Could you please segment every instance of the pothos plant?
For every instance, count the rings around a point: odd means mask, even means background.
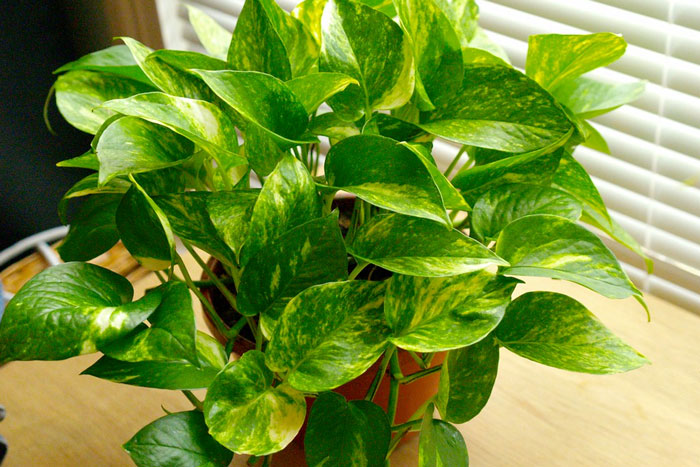
[[[308,421],[304,451],[309,465],[383,465],[406,432],[420,431],[419,464],[427,466],[468,464],[466,444],[453,423],[465,423],[481,411],[494,386],[501,347],[541,364],[595,375],[622,372],[647,364],[647,360],[604,327],[585,306],[567,295],[542,291],[511,298],[521,276],[542,276],[574,282],[612,299],[641,296],[609,249],[581,223],[591,225],[641,255],[639,246],[610,216],[590,177],[571,154],[580,143],[607,151],[603,137],[586,121],[637,98],[644,83],[608,84],[585,75],[624,54],[625,40],[613,34],[531,36],[524,73],[510,65],[506,55],[477,25],[478,8],[472,0],[305,0],[289,15],[272,0],[247,0],[232,34],[202,12],[190,7],[191,23],[208,53],[151,49],[132,39],[60,67],[54,89],[59,112],[76,128],[95,135],[89,151],[58,165],[96,171],[69,189],[58,208],[65,222],[70,205],[81,199],[59,251],[66,262],[36,275],[10,302],[0,326],[0,360],[58,360],[98,351],[105,355],[83,373],[120,383],[185,391],[195,410],[166,415],[145,427],[124,445],[137,465],[226,465],[235,453],[262,458],[285,448]],[[163,284],[136,300],[126,278],[87,262],[120,241],[141,265],[156,272]],[[439,390],[406,423],[395,423],[399,387],[440,370]],[[227,324],[200,291],[176,248],[176,237],[195,258],[236,312],[237,319]],[[359,377],[374,365],[378,369],[364,400],[348,400],[332,390]],[[197,330],[190,291],[197,295],[222,337],[224,344]],[[461,147],[445,171],[439,170],[432,151],[436,137]],[[241,332],[251,335],[256,347],[234,360],[230,353]],[[340,191],[351,195],[352,209],[343,225],[333,200]],[[390,379],[389,403],[383,408],[373,402],[378,385],[386,373]],[[408,352],[423,369],[404,375],[397,352]],[[215,275],[197,250],[217,258],[226,273]],[[447,351],[443,364],[431,367],[433,356]],[[369,270],[384,270],[383,280],[373,280]],[[203,402],[189,391],[207,388]]]

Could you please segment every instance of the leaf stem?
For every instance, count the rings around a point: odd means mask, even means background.
[[[153,271],[154,273],[161,283],[162,284],[166,283],[167,281],[160,271]]]
[[[409,354],[413,359],[419,366],[422,369],[427,369],[427,365],[425,364],[424,360],[419,357],[418,356],[415,352],[409,350]]]
[[[348,276],[348,280],[353,280],[370,264],[367,262],[361,262],[357,264],[357,265],[351,272]]]
[[[387,409],[388,418],[390,423],[393,424],[396,416],[399,392],[399,380],[402,376],[402,374],[398,358],[398,353],[393,351],[390,361],[390,369],[391,373],[389,397]]]
[[[198,399],[190,390],[182,390],[182,392],[198,411],[203,411],[203,402]]]
[[[407,422],[397,425],[391,427],[391,431],[401,431],[405,429],[405,428],[409,428],[409,432],[411,428],[418,427],[422,423],[422,419],[414,419],[416,420],[411,420]]]
[[[372,401],[375,396],[382,379],[386,373],[386,370],[393,354],[396,350],[396,347],[392,345],[385,353],[379,369],[374,378],[368,390],[364,399],[370,401]]]
[[[198,254],[188,242],[181,238],[181,240],[185,247],[208,276],[217,288],[224,296],[234,310],[237,310],[237,303],[236,298],[217,276],[202,258]]]
[[[459,151],[445,171],[444,174],[446,178],[449,178],[457,164],[461,158],[462,156],[466,151],[466,145],[462,145],[462,146]]]
[[[411,422],[421,422],[424,414],[428,407],[430,407],[433,401],[433,396],[424,402],[408,420],[410,421],[396,427],[398,428],[403,427],[393,437],[389,446],[385,459],[388,460],[393,452],[397,447],[401,440],[412,428]]]
[[[429,375],[433,373],[438,372],[442,369],[442,363],[433,367],[411,374],[399,379],[399,383],[404,384],[408,384],[416,380]]]
[[[262,350],[263,338],[262,333],[258,325],[254,321],[253,317],[246,317],[248,325],[253,333],[255,338],[256,350]]]

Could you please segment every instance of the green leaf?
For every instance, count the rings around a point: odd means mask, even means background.
[[[16,360],[59,360],[83,354],[95,352],[98,348],[127,334],[152,313],[160,303],[160,294],[149,294],[139,301],[130,302],[133,292],[131,285],[124,277],[95,265],[84,263],[64,263],[43,271],[27,282],[7,305],[0,326],[0,363]]]
[[[315,40],[317,44],[321,44],[322,40],[321,24],[321,20],[324,8],[328,0],[304,0],[296,5],[290,14],[304,24]]]
[[[201,10],[190,5],[186,5],[190,22],[201,43],[208,53],[217,58],[222,60],[226,60],[230,43],[232,38],[232,34],[220,25],[212,18]]]
[[[194,192],[179,193],[157,197],[153,199],[166,216],[174,233],[179,237],[230,265],[235,264],[236,260],[235,254],[220,235],[211,219],[208,209],[210,197],[216,196],[219,202],[237,199],[238,192],[219,192],[215,194],[208,192]]]
[[[98,174],[92,174],[75,183],[63,196],[60,201],[58,207],[58,214],[62,223],[67,224],[67,210],[70,200],[77,198],[95,194],[105,195],[118,194],[123,194],[131,187],[130,183],[121,179],[113,179],[108,183],[99,187],[98,178]]]
[[[285,147],[289,147],[308,141],[302,138],[308,123],[307,113],[303,105],[289,88],[280,80],[272,76],[257,72],[235,71],[217,71],[193,70],[202,77],[215,93],[249,122],[260,127],[277,142]]]
[[[489,337],[480,341],[474,345],[449,352],[442,367],[436,403],[443,420],[455,423],[464,423],[477,416],[486,404],[491,394],[496,379],[499,360],[499,346],[494,339]]]
[[[61,161],[56,164],[57,168],[58,167],[81,168],[98,171],[99,169],[99,162],[96,155],[93,150],[89,150],[83,154],[79,156]]]
[[[167,219],[160,209],[141,188],[135,185],[124,195],[116,212],[116,225],[123,243],[132,256],[144,267],[151,270],[161,270],[169,267],[173,260],[175,248],[172,230]]]
[[[196,339],[196,347],[198,355],[198,366],[184,360],[164,362],[160,361],[151,361],[129,362],[118,360],[105,356],[81,373],[118,383],[144,387],[175,390],[187,390],[207,388],[227,363],[228,357],[223,347],[212,337],[197,330]]]
[[[188,411],[169,414],[156,420],[143,428],[123,446],[137,467],[186,466],[213,467],[218,466],[225,467],[229,465],[234,454],[216,442],[208,433],[203,414],[198,411]]]
[[[570,220],[556,216],[540,214],[523,217],[511,223],[501,231],[497,241],[496,253],[511,263],[502,273],[509,275],[537,276],[568,280],[579,284],[607,297],[620,299],[634,295],[641,296],[641,292],[634,286],[612,253],[596,235]]]
[[[454,467],[467,467],[469,463],[467,448],[461,433],[452,424],[439,420],[433,419],[433,405],[431,404],[425,414],[421,426],[419,445],[419,458],[418,463],[419,467],[447,466]]]
[[[118,340],[104,346],[100,349],[105,355],[118,360],[131,362],[148,361],[164,361],[185,360],[195,365],[199,365],[195,342],[195,322],[191,296],[188,287],[182,282],[169,282],[155,289],[163,295],[161,301],[157,308],[149,318],[150,327],[132,333]]]
[[[502,47],[489,38],[486,32],[481,28],[477,26],[473,38],[467,43],[468,47],[462,49],[463,58],[466,65],[479,63],[486,64],[490,64],[511,67],[508,55]]]
[[[395,4],[403,27],[410,40],[412,46],[416,72],[416,90],[419,106],[423,110],[430,110],[434,108],[432,101],[436,96],[452,94],[458,90],[462,84],[463,70],[463,61],[460,41],[448,18],[433,0],[395,0]]]
[[[587,120],[579,120],[584,131],[583,132],[584,141],[582,145],[606,154],[611,154],[611,152],[606,141],[596,128],[591,125]]]
[[[251,316],[269,311],[276,301],[288,301],[300,292],[313,285],[347,279],[347,255],[339,226],[337,213],[321,218],[312,220],[288,231],[268,247],[260,250],[249,261],[243,271],[239,286],[238,309],[243,315]]]
[[[386,318],[392,333],[389,339],[394,345],[407,350],[422,352],[439,352],[472,345],[482,339],[498,325],[510,300],[513,291],[518,281],[498,276],[486,271],[477,271],[472,273],[448,277],[431,278],[399,275],[395,275],[389,280],[384,309]]]
[[[322,135],[334,140],[341,140],[352,136],[359,135],[360,131],[354,123],[344,121],[335,112],[330,112],[328,113],[322,114],[313,119],[309,127],[309,131],[315,135]]]
[[[604,231],[617,241],[642,257],[645,261],[649,273],[653,272],[653,262],[644,252],[638,242],[611,218],[599,193],[585,169],[570,154],[565,153],[562,157],[558,168],[552,179],[552,186],[568,193],[580,201],[583,205],[583,215],[582,220]]]
[[[435,100],[436,111],[421,114],[421,128],[433,134],[463,144],[516,153],[556,147],[572,130],[572,125],[553,97],[533,81],[515,69],[490,65],[466,65],[461,88],[454,94]]]
[[[194,147],[191,142],[166,128],[135,117],[124,117],[114,121],[104,130],[97,144],[96,153],[100,163],[99,180],[101,185],[118,176],[146,172],[180,164],[193,154]]]
[[[478,239],[494,240],[503,228],[512,222],[522,217],[533,214],[548,214],[560,216],[575,221],[580,218],[582,210],[582,204],[570,195],[560,190],[544,186],[524,184],[510,184],[499,186],[487,192],[479,198],[474,207],[471,220],[471,229]]]
[[[410,43],[399,26],[385,15],[367,6],[347,0],[331,0],[326,4],[323,15],[321,58],[320,67],[322,71],[339,72],[350,76],[359,82],[360,86],[352,85],[329,101],[336,112],[341,112],[346,119],[357,120],[365,111],[374,110],[393,109],[401,106],[411,98],[414,86],[413,63]]]
[[[417,144],[400,143],[419,156],[422,161],[429,172],[442,197],[444,204],[447,209],[470,211],[472,209],[459,192],[438,168],[430,151],[426,146]]]
[[[457,35],[463,49],[468,47],[473,38],[476,33],[478,27],[477,22],[479,10],[475,0],[434,0],[436,4],[444,13],[449,20]]]
[[[265,355],[261,352],[253,350],[245,353],[239,360],[227,365],[210,386],[204,404],[204,414],[210,433],[218,442],[237,453],[261,456],[279,451],[289,444],[300,429],[306,416],[306,404],[303,394],[284,384],[272,388],[274,375],[265,365]]]
[[[365,125],[366,128],[370,125],[376,125],[379,134],[397,141],[405,142],[419,139],[423,139],[428,136],[420,127],[414,124],[387,114],[377,113]]]
[[[122,197],[121,195],[99,195],[89,197],[83,204],[75,217],[71,220],[69,232],[57,249],[63,261],[88,261],[107,251],[120,240],[115,221],[116,212]]]
[[[151,81],[162,91],[171,95],[196,99],[200,99],[211,102],[213,97],[210,89],[191,71],[192,69],[223,70],[228,68],[227,63],[212,57],[194,52],[171,50],[163,50],[153,51],[136,40],[126,37],[121,37],[130,50],[135,60]]]
[[[346,401],[342,395],[332,392],[324,392],[314,402],[309,419],[307,432],[304,440],[306,460],[310,467],[326,465],[379,466],[384,465],[391,437],[390,425],[385,412],[377,405],[369,401],[360,400]]]
[[[239,190],[232,192],[214,192],[206,198],[206,207],[210,220],[220,237],[234,252],[238,256],[247,237],[253,211],[259,192],[255,190]]]
[[[84,70],[75,70],[59,76],[55,83],[56,95],[56,102],[61,115],[72,125],[82,131],[92,134],[96,134],[100,127],[114,112],[100,107],[104,102],[114,99],[123,98],[144,92],[153,91],[152,87],[143,83],[117,75]]]
[[[306,74],[315,67],[318,56],[318,46],[311,33],[300,21],[289,15],[273,0],[247,0],[239,16],[228,52],[228,61],[236,70],[263,72],[284,80]]]
[[[497,256],[481,244],[456,230],[446,230],[443,225],[423,219],[391,214],[382,214],[374,217],[359,229],[348,251],[359,260],[371,263],[397,273],[417,276],[432,277],[451,276],[486,268],[492,265],[507,266],[507,262]]]
[[[238,146],[236,130],[234,124],[226,114],[215,105],[205,101],[172,96],[162,93],[155,92],[137,95],[126,99],[113,100],[106,102],[103,107],[125,115],[141,118],[150,122],[163,126],[201,146],[224,167],[246,164],[248,160],[237,154]]]
[[[579,302],[565,295],[551,292],[529,292],[514,300],[507,310],[506,315],[495,333],[502,346],[523,357],[553,367],[573,371],[596,374],[609,374],[629,371],[649,363],[647,359],[619,339]]]
[[[641,81],[619,84],[613,84],[602,82],[582,76],[565,82],[558,86],[553,95],[576,115],[586,119],[595,117],[611,111],[621,106],[636,100],[644,93],[646,82]]]
[[[609,64],[618,59],[624,54],[627,45],[622,36],[610,33],[597,33],[585,35],[570,35],[548,34],[530,36],[528,42],[528,51],[526,63],[526,74],[548,90],[554,91],[561,85],[590,71]]]
[[[98,51],[87,54],[74,61],[68,63],[55,70],[54,74],[62,73],[75,70],[86,70],[123,76],[143,83],[152,86],[152,83],[139,67],[128,48],[124,45],[116,45]]]
[[[316,73],[296,78],[285,83],[296,96],[303,105],[309,115],[314,113],[319,106],[334,95],[342,91],[351,84],[359,84],[357,80],[341,73]]]
[[[434,220],[451,226],[440,192],[433,179],[430,171],[421,157],[408,148],[391,139],[375,135],[358,135],[344,140],[333,146],[327,155],[324,168],[327,181],[330,185],[351,193],[372,204],[388,210],[408,215]]]
[[[452,180],[452,185],[461,190],[462,194],[466,200],[474,205],[480,196],[492,189],[504,184],[523,183],[528,184],[549,185],[557,168],[564,150],[559,150],[544,154],[542,150],[511,156],[459,172]]]
[[[333,389],[361,375],[373,364],[386,348],[389,330],[384,322],[383,309],[385,286],[382,282],[351,281],[324,284],[308,288],[290,301],[281,316],[266,351],[266,364],[274,371],[287,373],[287,383],[300,390],[314,392]]]
[[[381,12],[390,18],[394,18],[397,14],[394,6],[392,0],[357,0],[358,2],[366,5],[371,7],[376,10]]]
[[[256,233],[249,236],[241,254],[241,265],[245,265],[258,251],[271,247],[276,239],[295,227],[319,217],[321,213],[320,204],[313,179],[305,166],[288,153],[279,163],[276,168],[267,179],[256,201],[248,231]]]

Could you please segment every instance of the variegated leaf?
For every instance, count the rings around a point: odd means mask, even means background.
[[[314,402],[309,419],[307,432],[304,440],[306,460],[310,467],[329,465],[350,465],[360,467],[383,466],[391,438],[391,428],[384,410],[373,402],[361,400],[346,401],[343,396],[334,392],[324,392]]]
[[[97,158],[95,153],[90,149],[83,154],[79,156],[64,160],[57,163],[57,167],[82,168],[96,171],[99,170],[99,162]]]
[[[240,359],[227,365],[212,383],[208,390],[204,405],[204,415],[211,435],[222,445],[239,454],[266,455],[279,451],[290,443],[301,427],[306,415],[306,405],[303,394],[285,384],[272,387],[274,375],[265,365],[264,353],[254,350],[245,353]]]
[[[232,34],[220,25],[212,18],[201,10],[190,5],[186,5],[188,12],[189,20],[203,47],[214,57],[222,60],[226,60],[230,43],[232,38]]]
[[[239,286],[238,309],[242,314],[251,316],[270,312],[276,301],[287,302],[300,292],[313,285],[347,279],[347,256],[336,213],[323,218],[315,219],[294,228],[277,238],[275,242],[267,247],[258,251],[249,261],[243,271]]]
[[[116,45],[87,54],[74,61],[68,63],[55,70],[54,74],[63,73],[74,70],[87,70],[118,75],[141,82],[150,86],[153,86],[150,80],[142,71],[134,59],[129,49],[124,45]]]
[[[192,141],[206,150],[221,166],[229,168],[233,166],[246,164],[247,160],[238,154],[238,146],[236,130],[234,124],[227,115],[215,105],[205,101],[172,96],[162,93],[154,92],[142,94],[125,99],[112,100],[105,103],[103,107],[125,115],[142,118],[155,124],[162,125]]]
[[[439,466],[462,467],[468,467],[469,463],[468,453],[465,442],[459,430],[449,423],[438,419],[433,419],[433,413],[434,409],[431,403],[429,408],[425,413],[421,426],[418,454],[418,463],[419,467],[435,467]]]
[[[446,15],[433,0],[395,0],[395,5],[404,30],[410,39],[413,51],[416,73],[416,91],[419,107],[423,110],[430,110],[434,108],[432,101],[436,96],[452,94],[460,88],[464,72],[460,40]]]
[[[303,23],[317,42],[317,44],[321,44],[322,40],[321,24],[321,20],[324,8],[328,0],[304,0],[296,5],[294,9],[292,10],[291,15]]]
[[[16,360],[58,360],[94,352],[100,347],[125,335],[150,316],[159,304],[162,296],[158,293],[152,293],[135,302],[130,302],[133,292],[131,285],[125,278],[104,268],[86,263],[65,263],[50,268],[40,273],[26,283],[7,305],[0,326],[0,363]]]
[[[494,240],[502,229],[515,220],[530,214],[548,214],[560,216],[575,221],[580,218],[582,210],[582,204],[570,195],[560,190],[544,186],[525,184],[510,184],[499,186],[487,192],[479,198],[474,207],[471,220],[471,230],[479,239]]]
[[[315,73],[287,81],[286,84],[296,96],[309,114],[314,113],[321,104],[326,101],[334,95],[342,91],[351,84],[359,84],[356,79],[341,73]]]
[[[567,219],[557,216],[540,214],[523,217],[511,223],[501,231],[497,241],[496,253],[510,263],[510,267],[503,269],[502,274],[521,276],[537,276],[568,280],[584,286],[607,297],[620,299],[635,295],[641,297],[641,293],[632,283],[612,253],[598,237],[581,226]]]
[[[564,150],[560,149],[556,151],[544,154],[542,150],[511,156],[461,171],[452,179],[452,184],[461,191],[465,199],[474,205],[480,196],[488,191],[501,185],[518,183],[542,185],[546,186],[550,184],[554,173],[557,169]]]
[[[433,134],[462,144],[518,153],[561,145],[560,140],[572,132],[572,125],[553,97],[532,80],[515,69],[490,65],[466,65],[461,88],[454,94],[435,100],[436,110],[421,115],[421,128]]]
[[[206,198],[206,208],[211,222],[218,233],[218,235],[229,247],[238,256],[244,243],[247,238],[252,214],[259,192],[258,190],[239,190],[232,192],[214,192]]]
[[[408,350],[422,352],[438,352],[468,346],[482,339],[498,325],[510,300],[513,291],[518,281],[508,278],[501,277],[486,271],[478,271],[458,276],[432,278],[398,275],[394,275],[389,281],[384,310],[387,321],[392,331],[389,340],[398,347]]]
[[[166,128],[135,117],[123,117],[112,122],[102,133],[96,147],[96,153],[100,163],[99,178],[99,184],[103,185],[113,178],[117,176],[146,172],[181,164],[184,160],[192,156],[194,149],[194,145],[186,139]]]
[[[622,36],[610,33],[596,33],[585,35],[570,35],[548,34],[530,36],[528,42],[528,51],[526,63],[526,73],[546,89],[554,92],[557,87],[592,70],[607,65],[620,58],[624,53],[627,45]]]
[[[148,318],[150,327],[136,331],[120,339],[99,348],[105,355],[118,360],[131,362],[150,361],[166,361],[185,360],[195,365],[199,365],[195,342],[196,331],[194,313],[191,296],[188,288],[184,282],[169,282],[159,287],[155,290],[162,295],[161,301],[156,310]]]
[[[333,146],[327,155],[324,168],[327,181],[332,186],[354,194],[358,197],[372,204],[388,210],[404,214],[433,220],[451,226],[451,222],[445,210],[442,197],[429,169],[421,157],[394,140],[376,135],[358,135],[344,140]]]
[[[584,306],[574,299],[565,295],[551,292],[529,292],[517,298],[508,308],[505,317],[495,333],[500,344],[521,356],[546,365],[567,370],[595,374],[608,374],[629,371],[649,363],[647,359],[617,337],[609,330]]]
[[[63,261],[88,261],[107,251],[119,241],[119,234],[117,230],[115,219],[116,212],[122,197],[121,195],[98,195],[87,198],[71,221],[68,233],[57,249]]]
[[[595,117],[611,111],[621,106],[637,100],[645,91],[645,81],[639,81],[630,83],[612,84],[581,76],[575,79],[566,81],[559,86],[553,94],[557,99],[578,116],[586,119]]]
[[[503,47],[492,40],[482,28],[477,26],[472,39],[468,42],[467,47],[462,49],[463,58],[466,65],[475,64],[489,64],[510,67],[511,63],[508,56]]]
[[[98,181],[98,174],[94,173],[84,178],[75,183],[63,196],[59,202],[58,209],[58,214],[60,219],[63,224],[68,224],[67,210],[69,201],[77,198],[95,194],[105,195],[122,194],[126,192],[131,186],[130,182],[116,178],[101,187]]]
[[[449,20],[457,35],[463,49],[469,47],[469,43],[473,40],[478,27],[477,22],[479,10],[475,0],[434,0],[436,4],[444,13]]]
[[[488,337],[473,345],[449,352],[441,369],[439,388],[436,400],[436,404],[443,420],[455,423],[464,423],[477,416],[486,404],[491,394],[496,379],[499,360],[499,345],[492,337]]]
[[[197,331],[196,338],[196,347],[199,364],[195,365],[185,360],[165,361],[148,361],[130,362],[122,361],[105,356],[100,359],[94,364],[81,373],[93,376],[113,382],[144,387],[174,390],[187,390],[207,388],[227,363],[228,357],[223,347],[212,337],[204,333]]]
[[[310,220],[320,217],[321,212],[320,203],[312,177],[304,165],[288,153],[279,163],[276,168],[269,176],[256,201],[250,224],[249,232],[254,232],[254,235],[249,235],[246,243],[241,253],[241,265],[245,265],[258,251],[272,246],[277,238],[294,228]]]
[[[404,142],[418,140],[428,140],[432,138],[417,125],[390,115],[381,113],[377,113],[369,121],[365,123],[365,127],[372,125],[376,126],[379,134],[397,141]]]
[[[82,131],[92,134],[96,134],[100,127],[114,112],[100,107],[103,103],[112,99],[124,98],[140,93],[152,91],[152,87],[146,84],[117,75],[84,70],[74,70],[58,77],[55,85],[57,106],[62,116],[72,125]]]
[[[140,430],[123,447],[138,467],[147,467],[171,465],[207,467],[228,467],[234,454],[219,444],[209,435],[203,414],[199,411],[171,413],[154,421]]]
[[[291,300],[280,317],[265,354],[268,367],[275,371],[287,373],[286,381],[292,386],[300,390],[314,392],[333,389],[361,375],[373,364],[386,348],[389,330],[384,321],[383,311],[385,284],[381,282],[357,281],[324,284],[308,288]]]
[[[309,127],[309,131],[313,134],[326,136],[332,140],[340,140],[360,134],[360,130],[353,122],[347,122],[342,119],[334,112],[328,112],[320,115],[313,119]]]
[[[417,276],[430,277],[452,276],[486,268],[492,265],[508,266],[508,263],[479,243],[456,230],[448,230],[442,225],[428,220],[394,214],[382,214],[374,217],[357,232],[352,245],[348,246],[348,251],[359,260],[371,263],[397,273]]]
[[[409,41],[399,26],[385,15],[367,6],[348,0],[330,0],[325,6],[322,22],[322,40],[320,70],[343,73],[357,80],[361,85],[352,85],[329,101],[336,112],[341,112],[344,119],[357,120],[365,111],[397,108],[407,102],[413,94],[414,82],[413,60]]]

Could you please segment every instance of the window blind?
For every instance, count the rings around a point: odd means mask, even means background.
[[[505,49],[515,67],[524,70],[528,35],[548,33],[577,34],[595,32],[611,32],[622,34],[629,44],[625,56],[607,68],[594,71],[588,76],[604,81],[618,83],[642,79],[647,81],[646,93],[634,103],[594,119],[592,123],[607,140],[611,155],[581,147],[573,154],[588,170],[616,220],[638,241],[655,262],[654,274],[647,274],[642,261],[632,253],[601,235],[618,257],[636,284],[643,290],[700,313],[700,3],[696,0],[578,0],[574,3],[555,0],[480,0],[480,24],[494,40]],[[202,51],[194,31],[188,22],[186,9],[176,0],[156,0],[165,47]],[[245,0],[197,0],[188,2],[209,14],[231,31]],[[435,156],[441,162],[450,160],[457,148],[446,142],[437,142]],[[296,0],[277,0],[283,8],[290,10],[297,4]]]

